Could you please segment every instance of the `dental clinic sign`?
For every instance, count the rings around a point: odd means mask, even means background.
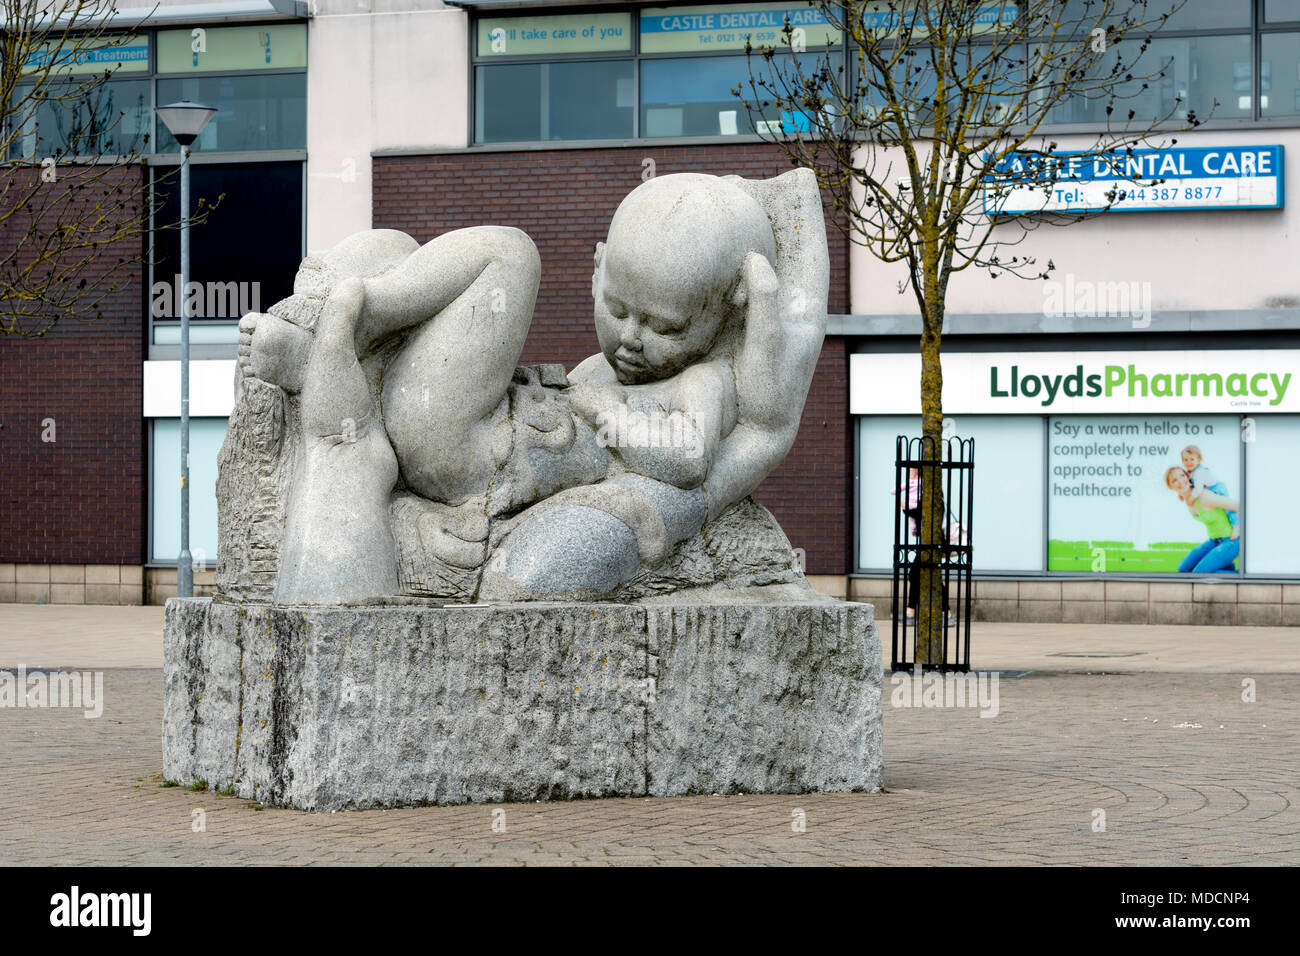
[[[1284,203],[1282,145],[1254,146],[1150,149],[1106,155],[1059,153],[1049,156],[1014,153],[995,165],[983,195],[985,213],[997,215],[1048,212],[1076,213],[1101,210],[1120,211],[1247,209],[1281,209]]]
[[[950,414],[1248,413],[1300,412],[1300,350],[1202,350],[1198,351],[954,353],[943,355],[943,407]],[[916,354],[855,354],[850,357],[850,414],[919,414],[920,357]]]

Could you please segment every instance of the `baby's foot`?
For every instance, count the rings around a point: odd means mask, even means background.
[[[421,543],[438,559],[451,566],[464,569],[475,569],[482,566],[486,557],[488,523],[483,499],[477,497],[455,507],[421,499],[422,512],[417,522]]]
[[[238,367],[244,377],[255,378],[281,387],[287,392],[296,394],[301,391],[305,369],[313,338],[312,333],[292,323],[267,313],[248,313],[239,322]]]

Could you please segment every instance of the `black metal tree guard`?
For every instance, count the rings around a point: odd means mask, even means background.
[[[968,672],[970,648],[974,439],[950,438],[941,442],[941,454],[935,454],[932,439],[899,436],[896,441],[896,487],[901,502],[895,510],[893,577],[892,670],[901,671],[914,669],[918,625],[934,596],[920,593],[920,569],[937,566],[942,576],[942,660],[925,665],[929,669],[950,672]],[[925,468],[938,469],[944,508],[933,510],[929,540],[940,544],[924,545],[920,485]],[[906,609],[912,609],[916,615],[909,620]]]

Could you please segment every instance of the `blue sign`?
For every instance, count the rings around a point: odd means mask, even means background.
[[[71,49],[60,47],[39,50],[29,54],[24,63],[24,70],[29,71],[39,70],[51,66],[66,66],[97,67],[101,65],[110,66],[121,63],[143,64],[146,69],[149,57],[148,44],[130,46],[124,45],[93,49]]]
[[[1284,204],[1283,149],[1281,145],[1145,149],[1104,154],[1069,152],[1046,155],[1016,152],[1000,161],[987,176],[995,185],[984,188],[984,211],[990,214],[1019,214],[1043,212],[1079,213],[1104,210],[1119,211],[1250,209],[1282,209]]]

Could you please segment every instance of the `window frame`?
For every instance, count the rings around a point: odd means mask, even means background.
[[[604,3],[581,7],[583,13],[629,12],[632,23],[630,50],[616,53],[566,53],[487,57],[477,55],[477,25],[480,20],[501,18],[508,12],[471,9],[467,33],[468,105],[466,140],[471,150],[496,151],[522,151],[536,149],[581,148],[635,144],[646,145],[697,143],[752,143],[769,141],[759,134],[665,137],[642,137],[641,132],[642,93],[641,61],[652,59],[687,59],[696,57],[745,56],[744,50],[649,53],[641,52],[640,18],[643,9],[703,5],[697,0],[681,3],[660,1],[617,4]],[[475,136],[476,68],[491,62],[524,63],[630,58],[633,62],[633,137],[585,140],[528,140],[512,142],[479,142]],[[1212,117],[1198,125],[1198,131],[1300,128],[1300,115],[1263,115],[1261,105],[1262,36],[1270,34],[1300,33],[1300,21],[1265,23],[1265,0],[1253,0],[1248,24],[1239,27],[1163,30],[1154,35],[1159,39],[1247,36],[1249,44],[1252,70],[1251,117]],[[846,84],[855,83],[857,63],[843,37],[839,46],[809,46],[808,52],[839,51]],[[1043,128],[1054,135],[1091,134],[1107,131],[1106,123],[1044,123]],[[575,7],[547,6],[510,11],[539,17],[572,13]],[[1176,121],[1157,128],[1180,129]]]
[[[148,30],[150,54],[148,71],[138,75],[149,80],[154,107],[158,105],[158,81],[197,78],[219,78],[238,75],[307,74],[311,63],[311,32],[304,21],[277,19],[240,22],[235,25],[254,27],[301,23],[306,36],[308,66],[261,69],[176,72],[158,73],[157,33],[161,30],[185,29],[185,25],[158,26]],[[302,165],[301,187],[300,258],[307,255],[307,150],[305,142],[301,149],[253,150],[190,152],[190,165],[211,164],[242,164],[298,162]],[[155,237],[152,218],[147,233],[146,265],[141,306],[144,317],[145,354],[148,360],[177,360],[180,356],[180,345],[156,345],[155,326],[179,326],[179,319],[155,319],[151,307],[151,291],[155,281]],[[157,116],[151,109],[150,152],[142,154],[150,180],[148,184],[151,211],[155,206],[154,183],[155,167],[178,167],[181,161],[177,151],[157,152]],[[236,350],[234,341],[224,344],[190,343],[190,355],[193,360],[230,359]],[[310,121],[310,83],[306,82],[304,101],[305,118]],[[216,326],[236,328],[239,320],[205,320]]]
[[[585,14],[626,12],[630,14],[631,32],[629,50],[605,53],[563,53],[484,57],[477,53],[477,27],[480,20],[502,18],[505,11],[487,13],[471,12],[468,34],[468,108],[466,140],[471,149],[498,151],[573,147],[595,147],[605,143],[617,145],[695,142],[763,142],[763,137],[756,134],[666,137],[642,137],[641,132],[642,91],[641,60],[678,60],[698,58],[746,57],[745,49],[650,53],[642,53],[640,23],[642,10],[681,6],[704,6],[697,0],[686,3],[657,2],[610,4],[596,4],[579,8],[561,6],[511,12],[524,12],[539,17],[557,15],[578,10]],[[476,137],[477,84],[476,71],[478,67],[496,63],[520,64],[585,61],[631,59],[633,84],[632,137],[588,140],[528,140],[509,142],[479,142]],[[808,45],[807,53],[821,53],[838,50],[847,75],[850,65],[847,60],[847,45],[842,40],[837,46]],[[721,3],[715,5],[744,7],[743,3]]]
[[[299,258],[306,257],[308,180],[306,164],[307,150],[281,150],[191,153],[190,165],[256,165],[274,163],[297,162],[301,164],[300,191],[300,241]],[[180,345],[155,344],[155,329],[159,327],[180,327],[180,318],[158,318],[153,315],[151,291],[155,282],[155,233],[151,223],[147,231],[148,243],[143,308],[146,321],[146,357],[150,360],[172,360],[180,358]],[[190,343],[190,359],[231,359],[237,344],[233,341],[229,343]],[[154,154],[147,160],[150,209],[157,207],[155,192],[155,172],[158,167],[179,168],[179,156],[175,154]],[[201,319],[206,327],[237,328],[239,319]],[[272,303],[262,303],[266,308]]]

